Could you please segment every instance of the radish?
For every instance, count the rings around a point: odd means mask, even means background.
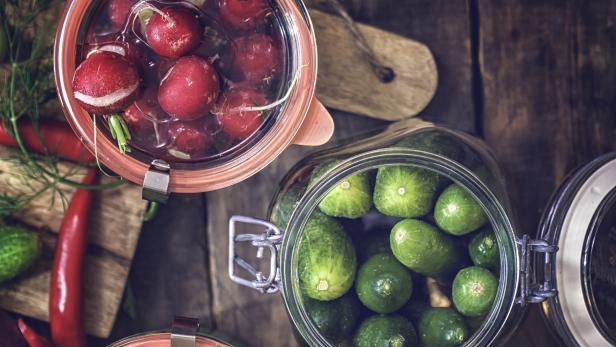
[[[244,30],[249,30],[265,24],[266,18],[270,11],[270,7],[267,0],[219,0],[219,7],[221,17],[225,23],[235,29]]]
[[[160,10],[156,9],[147,24],[145,34],[147,43],[158,55],[173,58],[178,58],[190,53],[199,46],[203,32],[203,28],[195,13],[187,8],[175,6],[177,7],[167,7]]]
[[[181,120],[189,120],[198,118],[207,115],[215,103],[218,97],[220,89],[220,83],[218,75],[214,67],[204,59],[196,56],[187,56],[179,59],[176,63],[167,73],[161,82],[158,92],[158,101],[163,110],[169,114],[173,118]]]
[[[120,54],[106,51],[99,51],[89,56],[77,67],[73,81],[74,96],[83,108],[91,113],[100,114],[107,114],[120,111],[127,107],[135,100],[138,95],[140,82],[140,77],[133,63]]]
[[[168,126],[168,135],[171,141],[171,149],[169,151],[170,154],[181,159],[190,159],[199,156],[205,155],[209,147],[213,142],[211,137],[206,131],[202,121],[192,121],[190,122],[174,122]]]
[[[262,111],[247,111],[245,108],[256,106],[262,106],[268,103],[265,95],[261,91],[248,87],[238,87],[230,90],[222,95],[217,107],[216,116],[222,127],[224,132],[236,139],[245,139],[257,131],[262,122]]]
[[[225,62],[223,62],[224,67],[230,74],[231,79],[238,81],[246,81],[255,84],[260,84],[267,83],[274,75],[278,73],[282,65],[281,56],[281,49],[272,36],[258,33],[247,36],[240,37],[233,40],[227,47],[225,51]]]
[[[131,12],[133,5],[138,1],[134,0],[110,0],[107,7],[108,15],[110,21],[115,29],[120,29],[124,27],[129,16]]]

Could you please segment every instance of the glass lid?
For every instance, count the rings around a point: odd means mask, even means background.
[[[574,172],[565,182],[554,197],[548,208],[541,224],[540,236],[549,242],[558,246],[559,250],[553,257],[554,270],[550,279],[556,286],[559,295],[543,303],[543,311],[559,336],[567,346],[616,346],[616,324],[613,319],[616,315],[616,154],[609,154],[601,157]],[[537,263],[539,269],[543,268],[542,261]]]

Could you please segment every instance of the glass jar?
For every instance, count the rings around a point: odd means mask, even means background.
[[[68,122],[85,145],[101,163],[119,175],[139,185],[144,185],[146,192],[150,192],[150,199],[156,200],[159,194],[164,196],[170,192],[188,193],[209,191],[226,187],[246,179],[266,166],[292,144],[312,146],[325,143],[333,134],[333,120],[327,111],[314,96],[317,72],[316,44],[312,24],[304,4],[299,0],[277,0],[277,9],[281,12],[276,17],[281,24],[285,60],[282,75],[284,90],[288,92],[288,98],[276,109],[274,117],[263,123],[257,132],[237,146],[232,153],[216,155],[206,161],[169,163],[144,152],[136,150],[129,154],[123,154],[106,131],[96,127],[90,114],[79,105],[74,95],[72,84],[81,43],[88,27],[103,2],[99,0],[69,0],[58,26],[54,55],[54,65],[57,90]]]
[[[132,336],[113,343],[108,347],[232,347],[233,345],[226,341],[212,335],[204,334],[198,332],[199,328],[199,322],[195,319],[183,317],[176,317],[173,322],[172,329],[170,332],[151,332]]]
[[[496,237],[500,254],[499,285],[494,303],[482,324],[463,346],[489,346],[501,344],[515,331],[527,304],[543,303],[545,311],[570,346],[610,346],[606,341],[589,343],[580,338],[587,330],[571,337],[564,334],[570,322],[563,320],[563,312],[571,312],[572,306],[564,309],[556,287],[563,277],[568,284],[573,273],[595,279],[592,263],[600,263],[599,268],[608,271],[614,280],[614,256],[606,258],[604,245],[600,251],[593,252],[592,241],[586,241],[584,251],[573,255],[558,251],[558,247],[567,248],[554,230],[565,230],[553,221],[556,211],[566,214],[576,210],[575,204],[566,205],[558,197],[551,205],[542,226],[541,239],[533,239],[519,230],[506,192],[504,179],[493,156],[483,142],[464,133],[434,125],[415,119],[392,124],[384,131],[349,141],[309,156],[300,162],[286,175],[272,201],[267,221],[241,216],[233,216],[230,221],[229,277],[235,282],[268,293],[281,291],[289,315],[301,341],[312,346],[334,346],[318,330],[307,314],[298,281],[298,251],[306,223],[325,195],[349,175],[392,165],[408,165],[433,171],[466,188],[484,208]],[[270,251],[269,275],[265,275],[238,255],[237,244],[246,242],[259,248],[258,256],[262,256],[263,248]],[[611,196],[610,224],[614,222],[613,197],[616,184],[616,156],[612,155],[601,159],[590,167],[602,166],[612,178],[611,182],[600,188],[601,192]],[[610,310],[600,311],[595,304],[577,300],[575,310],[585,310],[608,321]],[[310,178],[316,167],[333,161],[332,168],[318,178]],[[598,290],[596,282],[589,280],[585,288],[576,293],[580,298]],[[238,231],[241,225],[265,228],[265,232],[243,234]],[[599,294],[589,295],[597,300],[606,301],[605,294],[614,289],[614,282],[601,284],[604,295],[601,300]],[[603,331],[613,332],[613,325],[604,324]],[[255,277],[241,277],[239,267],[249,274]],[[592,188],[578,188],[596,195]],[[603,234],[599,234],[591,239],[608,238]],[[362,223],[370,223],[370,212]],[[610,250],[615,251],[612,228],[612,242]],[[597,215],[606,216],[605,208]],[[588,320],[584,327],[589,330]]]

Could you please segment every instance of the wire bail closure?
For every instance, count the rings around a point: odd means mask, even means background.
[[[228,274],[231,280],[236,283],[254,289],[263,293],[273,294],[279,292],[280,271],[277,262],[279,247],[282,242],[284,235],[282,231],[272,223],[262,220],[250,217],[242,216],[231,216],[229,223],[229,245]],[[265,248],[269,250],[270,256],[269,273],[266,277],[262,272],[258,270],[247,261],[236,254],[235,246],[237,242],[249,242],[252,246],[257,247],[256,258],[262,259]],[[265,232],[258,234],[238,234],[236,228],[239,223],[262,227],[265,228]],[[236,274],[236,265],[243,269],[255,278],[248,279]]]
[[[186,317],[176,316],[173,321],[172,325],[171,336],[171,347],[196,347],[196,336],[198,332],[200,324],[198,319],[190,318]]]
[[[151,163],[149,170],[145,173],[142,194],[142,198],[149,201],[161,203],[166,203],[168,199],[169,195],[170,174],[171,168],[169,163],[159,159],[155,159]]]
[[[515,301],[522,305],[540,303],[556,296],[558,292],[552,280],[554,268],[553,261],[553,256],[559,250],[558,246],[549,244],[547,241],[531,239],[528,235],[524,235],[517,243],[520,248],[521,254],[521,274],[520,295]],[[541,283],[532,272],[532,255],[539,256],[543,255],[543,282]]]

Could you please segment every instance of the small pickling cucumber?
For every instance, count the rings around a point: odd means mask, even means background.
[[[364,172],[351,175],[338,182],[332,190],[328,192],[318,205],[322,212],[333,217],[358,218],[364,215],[370,211],[372,204],[371,186],[369,180],[368,174]],[[339,163],[339,161],[335,161],[316,168],[313,174],[309,187],[311,186],[325,174]]]
[[[305,304],[306,310],[312,321],[322,335],[334,342],[341,342],[351,335],[357,324],[360,312],[360,305],[354,293],[350,292],[338,299],[330,301],[322,301],[306,298]]]
[[[389,254],[377,254],[368,259],[360,268],[358,272],[356,287],[357,294],[361,302],[372,311],[379,313],[390,313],[396,311],[404,306],[412,296],[413,284],[410,271],[397,261],[393,255]]]
[[[433,226],[423,221],[412,219],[405,219],[396,224],[393,228],[390,235],[390,243],[394,255],[399,261],[410,269],[418,273],[428,276],[438,277],[449,274],[453,277],[453,273],[458,269],[463,266],[460,254],[455,242],[450,236],[446,235]]]
[[[299,201],[303,195],[306,187],[303,183],[299,182],[291,186],[287,191],[282,193],[273,209],[271,218],[273,223],[281,229],[286,230],[291,216],[297,207]]]
[[[488,218],[482,206],[469,191],[457,184],[452,184],[442,192],[437,201],[434,210],[434,218],[438,226],[444,231],[450,234],[457,236],[465,235],[478,229],[488,223]]]
[[[461,270],[456,276],[453,283],[452,292],[452,299],[457,310],[462,314],[469,317],[477,317],[482,316],[488,313],[494,302],[498,287],[498,279],[488,270],[477,266],[473,266]]]
[[[469,254],[474,264],[480,266],[493,270],[498,270],[500,262],[500,255],[496,237],[491,228],[486,228],[474,236],[468,246]]]
[[[42,248],[42,244],[39,235],[33,232],[21,228],[9,226],[0,226],[0,283],[7,281],[14,278],[29,268],[40,256]]]
[[[357,264],[355,249],[352,241],[337,221],[317,211],[310,218],[306,224],[300,245],[298,259],[299,283],[302,290],[307,296],[315,300],[328,301],[339,298],[349,291],[354,281]]]
[[[470,337],[470,333],[464,318],[452,308],[430,308],[422,313],[418,329],[419,339],[424,347],[455,347],[460,346]]]
[[[385,166],[378,169],[374,191],[374,203],[376,208],[382,213],[389,216],[407,218],[411,218],[423,216],[427,214],[432,210],[438,185],[441,180],[440,176],[436,173],[422,168],[410,166]]]
[[[415,328],[409,320],[399,315],[376,315],[364,320],[356,332],[353,341],[355,347],[411,347],[418,346],[417,334]]]
[[[394,147],[401,147],[424,151],[429,153],[443,156],[455,161],[460,162],[464,159],[464,150],[462,144],[452,135],[438,131],[423,131],[421,132],[409,134],[409,136],[397,143]]]

